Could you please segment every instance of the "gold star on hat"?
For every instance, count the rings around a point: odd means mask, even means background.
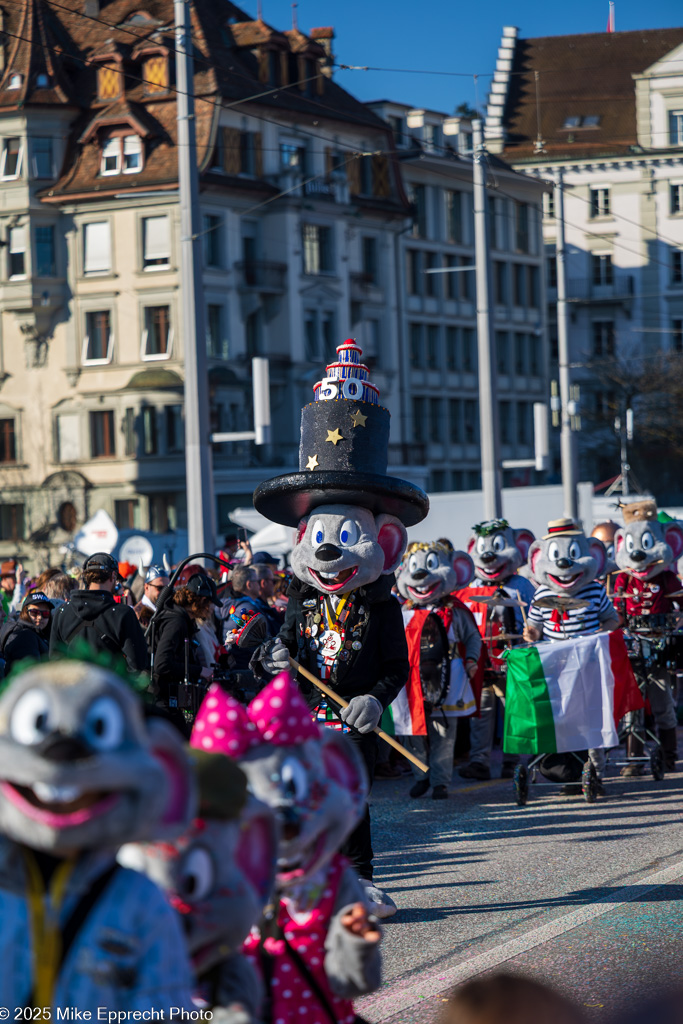
[[[365,427],[366,425],[367,415],[362,414],[359,409],[358,409],[350,413],[352,421],[354,427]]]
[[[317,468],[319,464],[317,454],[315,454],[308,457],[307,464],[306,468],[309,470],[313,470]]]
[[[327,435],[326,442],[332,442],[336,446],[340,441],[344,439],[337,427],[334,431],[328,430]]]

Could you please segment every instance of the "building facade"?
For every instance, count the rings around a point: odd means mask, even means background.
[[[428,466],[430,491],[478,490],[481,485],[479,437],[478,369],[474,245],[472,134],[470,120],[383,101],[370,106],[391,126],[401,171],[413,211],[412,225],[397,237],[398,297],[398,328],[404,403],[401,412],[414,447],[412,455]],[[534,459],[534,402],[547,402],[548,388],[544,282],[544,260],[541,220],[543,183],[513,171],[500,160],[490,158],[487,171],[492,282],[501,459],[518,461]],[[536,483],[535,469],[518,468],[504,472],[506,486]]]
[[[566,259],[570,354],[573,380],[581,389],[581,431],[578,435],[581,477],[599,484],[619,474],[619,440],[613,427],[617,416],[623,425],[626,403],[634,406],[636,440],[638,436],[639,401],[637,380],[654,358],[683,350],[683,28],[520,39],[516,28],[504,28],[488,105],[486,131],[487,145],[520,172],[551,181],[562,175],[565,215]],[[681,491],[670,455],[642,444],[636,467],[640,484],[675,496]],[[556,259],[557,221],[552,196],[545,197],[543,231],[547,255],[547,280],[554,378],[556,374]],[[628,395],[630,377],[634,383],[632,395]]]
[[[105,508],[120,529],[182,530],[186,518],[183,419],[184,349],[181,330],[180,229],[177,183],[174,25],[172,1],[80,0],[68,7],[45,0],[24,0],[5,14],[0,64],[0,247],[0,555],[54,557],[95,509]],[[192,4],[198,161],[200,177],[211,423],[214,432],[251,428],[251,357],[264,354],[270,361],[273,443],[260,449],[250,443],[216,444],[213,455],[218,531],[227,529],[230,508],[250,503],[253,486],[276,469],[296,465],[300,409],[333,349],[349,332],[358,338],[386,404],[394,413],[391,459],[398,467],[403,461],[398,378],[396,236],[408,222],[409,210],[387,124],[337,85],[331,77],[332,29],[279,32],[228,3],[197,0]]]

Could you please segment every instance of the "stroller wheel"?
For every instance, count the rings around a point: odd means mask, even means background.
[[[664,778],[665,772],[665,763],[664,754],[662,746],[658,744],[652,751],[650,755],[650,769],[653,777],[656,781],[660,781]]]
[[[597,800],[598,786],[598,782],[595,767],[589,759],[584,765],[581,780],[584,798],[587,803],[593,803]]]
[[[518,764],[515,768],[513,779],[513,785],[516,801],[519,806],[524,806],[527,802],[529,791],[529,780],[526,765]]]

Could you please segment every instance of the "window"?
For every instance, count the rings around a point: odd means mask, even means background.
[[[438,278],[442,275],[434,273],[427,272],[436,269],[440,267],[440,258],[437,253],[430,252],[424,253],[425,265],[425,291],[427,296],[433,297],[437,297],[439,293],[439,289]]]
[[[413,437],[416,442],[424,442],[426,438],[425,435],[425,419],[426,405],[425,398],[421,396],[414,396],[412,400],[413,414]]]
[[[282,170],[297,170],[303,175],[306,169],[306,147],[292,143],[280,143],[280,165]]]
[[[114,411],[98,411],[89,413],[91,458],[102,458],[113,457],[116,453],[115,446]]]
[[[550,288],[557,288],[557,258],[555,254],[551,256],[547,257],[546,265],[547,267],[547,283]]]
[[[415,185],[412,190],[413,214],[413,237],[418,237],[423,238],[427,237],[426,187],[423,185]]]
[[[110,224],[107,220],[101,222],[92,222],[84,225],[83,234],[84,258],[84,274],[95,274],[111,272],[111,245]]]
[[[406,269],[408,293],[411,295],[419,296],[423,293],[422,264],[422,253],[417,250],[408,249],[406,252]]]
[[[672,250],[671,255],[671,283],[674,285],[679,285],[683,284],[683,252],[679,250]]]
[[[162,54],[151,56],[143,63],[143,76],[145,93],[149,95],[154,94],[164,93],[168,90],[169,80],[169,76],[168,57]]]
[[[2,504],[0,507],[0,540],[5,541],[19,541],[25,538],[24,504]]]
[[[512,403],[508,401],[501,401],[499,404],[499,414],[500,440],[501,444],[508,445],[512,443]]]
[[[513,269],[514,295],[514,305],[521,307],[526,306],[526,266],[521,264],[514,264]]]
[[[402,117],[393,115],[386,118],[391,127],[394,137],[395,145],[399,148],[403,147],[406,143],[406,140],[404,136],[404,121]]]
[[[9,78],[7,89],[10,90],[20,89],[23,83],[23,76],[18,73],[12,73]]]
[[[101,175],[110,175],[119,174],[121,169],[121,143],[119,137],[114,137],[105,141],[102,148],[101,171]]]
[[[677,319],[672,320],[672,349],[679,352],[683,351],[683,319]]]
[[[672,215],[680,213],[683,213],[683,183],[670,184],[670,212]]]
[[[428,152],[433,152],[440,147],[441,135],[440,127],[437,125],[429,124],[425,124],[423,128],[423,140],[425,148]]]
[[[178,518],[177,495],[172,493],[151,496],[149,504],[150,520],[150,528],[153,533],[164,533],[178,528]]]
[[[121,499],[114,502],[115,522],[117,529],[122,530],[139,528],[139,503],[138,499]]]
[[[57,416],[56,421],[57,459],[61,463],[69,463],[79,461],[82,455],[81,448],[81,423],[79,413],[65,413]]]
[[[514,337],[515,347],[515,375],[520,376],[526,375],[527,370],[527,339],[525,334],[521,333],[515,333]]]
[[[541,376],[543,367],[542,364],[542,337],[540,328],[533,333],[528,335],[529,353],[529,362],[530,360],[529,373],[533,376]]]
[[[531,403],[527,402],[519,402],[517,405],[517,420],[516,429],[518,442],[522,445],[529,445],[533,443],[533,407]]]
[[[24,226],[16,226],[9,229],[9,244],[8,248],[9,254],[9,279],[16,279],[26,277],[26,265],[25,261],[26,249],[26,230]]]
[[[85,318],[86,330],[83,346],[82,360],[84,364],[92,363],[105,364],[111,361],[113,342],[110,323],[110,310],[88,311]]]
[[[506,305],[508,300],[508,290],[507,286],[508,268],[506,264],[500,261],[493,261],[494,293],[494,303],[500,305]],[[465,271],[462,275],[465,276]]]
[[[126,457],[137,457],[137,451],[136,415],[134,408],[126,408],[124,415],[123,425],[124,445],[124,453]]]
[[[262,322],[260,310],[256,310],[248,316],[245,322],[245,334],[246,350],[248,358],[252,358],[260,354],[262,347],[261,338]]]
[[[172,352],[173,334],[170,317],[170,307],[166,305],[144,307],[144,325],[142,341],[142,358],[148,360],[168,358]]]
[[[519,202],[515,204],[515,242],[516,250],[520,252],[529,252],[529,204]]]
[[[593,349],[593,355],[597,358],[604,358],[613,357],[615,353],[615,327],[613,321],[594,321],[592,325]]]
[[[171,255],[170,232],[170,224],[168,216],[144,217],[142,221],[143,243],[143,267],[145,271],[153,271],[170,268]]]
[[[464,419],[465,439],[466,443],[477,443],[479,434],[478,409],[478,403],[476,400],[466,399],[463,404],[464,408]]]
[[[586,128],[594,128],[599,126],[600,120],[600,115],[588,115],[583,117],[581,124],[581,127]]]
[[[461,300],[470,301],[474,301],[475,281],[474,269],[472,257],[467,257],[461,256],[459,260],[460,267],[467,267],[468,269],[459,271],[456,276],[459,281],[459,291]]]
[[[182,452],[184,448],[184,438],[183,409],[182,404],[165,406],[166,449],[169,454]]]
[[[459,244],[463,244],[463,212],[462,193],[457,191],[446,191],[447,234],[448,241]]]
[[[205,214],[203,218],[203,233],[204,263],[206,267],[215,268],[219,268],[223,266],[222,255],[222,216],[211,214]]]
[[[429,439],[433,442],[439,442],[444,439],[442,431],[441,410],[441,398],[429,398]]]
[[[333,270],[332,249],[332,228],[311,224],[303,224],[304,273],[313,275],[329,273]]]
[[[610,189],[607,187],[590,188],[590,206],[592,218],[610,216]]]
[[[462,364],[464,372],[474,372],[475,368],[475,332],[473,328],[467,327],[462,329]]]
[[[598,286],[611,285],[613,282],[613,268],[611,254],[591,254],[591,276],[593,285]]]
[[[427,326],[427,368],[435,370],[439,368],[440,364],[439,351],[439,326],[431,324]]]
[[[453,326],[446,326],[446,366],[448,371],[457,371],[459,367],[458,334],[458,328]]]
[[[445,266],[450,270],[443,275],[444,279],[445,293],[446,298],[450,300],[457,300],[458,296],[458,273],[451,269],[457,267],[458,257],[446,254],[445,259]]]
[[[449,416],[449,438],[451,443],[462,443],[462,403],[460,399],[454,398],[449,398],[448,402]]]
[[[158,441],[157,416],[156,409],[150,406],[144,406],[142,410],[142,427],[143,453],[148,456],[158,454]]]
[[[49,137],[35,137],[32,141],[32,150],[33,152],[32,165],[33,174],[35,178],[52,178],[54,174],[53,159],[53,140]]]
[[[377,238],[366,236],[362,238],[361,246],[362,250],[362,271],[364,280],[369,283],[376,284],[378,271],[377,266],[378,262],[377,257]]]
[[[143,156],[142,139],[136,135],[123,136],[123,173],[136,173],[142,170],[142,160]]]
[[[211,358],[228,359],[229,355],[228,339],[225,335],[224,324],[224,307],[219,304],[209,304],[207,307],[207,353]]]
[[[410,364],[413,369],[423,369],[424,365],[422,346],[423,329],[423,325],[418,323],[411,323],[409,326],[410,350]]]
[[[22,161],[22,152],[21,139],[18,137],[8,137],[3,140],[2,149],[2,155],[0,159],[0,176],[5,179],[14,179],[19,177],[21,173]]]
[[[13,418],[0,419],[0,463],[12,463],[16,462],[16,447],[15,422]]]
[[[305,353],[306,359],[312,362],[318,358],[318,341],[317,318],[316,312],[312,311],[307,314],[304,321],[304,333]]]
[[[505,375],[509,373],[510,369],[509,346],[509,336],[508,332],[500,331],[495,331],[495,338],[496,359],[497,373],[500,375]]]
[[[573,115],[566,117],[563,124],[563,128],[566,129],[578,128],[581,124],[581,117]]]
[[[532,308],[536,309],[540,308],[540,271],[538,266],[527,266],[527,272],[528,294],[528,305]]]
[[[38,225],[35,229],[35,253],[36,259],[35,272],[37,277],[51,277],[55,275],[55,261],[54,228],[52,225]]]
[[[543,216],[547,219],[554,219],[555,215],[554,202],[554,192],[547,192],[543,194]]]
[[[672,146],[678,146],[683,145],[683,110],[673,111],[669,111],[669,141]]]
[[[473,152],[473,132],[461,129],[458,133],[457,139],[458,141],[458,150],[461,155],[471,155]]]

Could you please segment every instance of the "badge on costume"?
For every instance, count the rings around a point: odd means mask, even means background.
[[[650,588],[651,593],[655,594],[659,592],[660,590],[660,585],[656,584],[650,584],[649,590]]]
[[[339,651],[342,645],[342,639],[339,633],[333,630],[327,630],[320,634],[319,640],[320,650],[324,657],[334,657]]]

